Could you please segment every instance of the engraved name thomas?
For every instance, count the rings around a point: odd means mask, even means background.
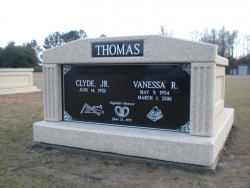
[[[92,46],[92,57],[113,57],[132,56],[143,56],[143,41],[134,41],[130,42],[116,42],[110,43],[112,42],[106,43],[93,43]]]

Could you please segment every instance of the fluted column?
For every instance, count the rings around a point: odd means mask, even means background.
[[[43,69],[43,73],[44,79],[43,77],[44,83],[44,119],[50,121],[61,121],[62,119],[62,98],[61,79],[61,67],[60,65],[52,64],[44,64]]]
[[[190,108],[190,135],[207,136],[212,136],[214,116],[214,92],[215,72],[215,68],[216,64],[212,62],[210,63],[191,63],[191,85]]]

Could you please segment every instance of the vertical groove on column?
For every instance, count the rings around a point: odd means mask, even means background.
[[[213,118],[213,94],[214,88],[213,90],[214,76],[214,68],[213,63],[192,63],[191,93],[191,97],[190,106],[191,106],[190,113],[190,134],[194,135],[207,136],[211,136],[212,134]]]
[[[197,92],[201,91],[200,92],[199,98],[200,97],[199,101],[200,101],[199,105],[199,109],[196,109],[200,111],[200,112],[204,112],[204,106],[205,102],[204,101],[205,90],[204,86],[205,80],[204,74],[205,76],[205,71],[204,67],[200,67],[199,76],[200,79],[198,80],[200,81],[199,85],[201,86],[199,91]],[[205,115],[204,113],[200,113],[199,116],[200,116],[199,127],[199,132],[202,132],[204,128],[204,121]]]
[[[54,118],[53,111],[53,110],[55,106],[54,100],[55,100],[53,97],[54,90],[53,92],[54,88],[53,87],[53,82],[55,81],[53,76],[54,70],[53,68],[50,68],[50,81],[51,79],[50,86],[50,105],[51,103],[50,108],[50,118]]]
[[[56,93],[57,95],[56,91],[55,82],[57,76],[55,71],[53,67],[53,70],[54,74],[52,74],[52,78],[53,82],[51,83],[52,91],[52,97],[55,102],[56,99]],[[51,112],[53,119],[56,115],[56,106],[57,106],[54,101],[54,107],[53,105],[52,112]]]
[[[214,85],[213,79],[214,80],[213,76],[212,67],[206,67],[206,82],[205,82],[207,86],[206,89],[206,97],[204,97],[205,107],[204,112],[205,110],[206,115],[204,121],[204,132],[212,134],[213,119],[213,99],[214,95],[213,93],[214,89],[213,85]]]
[[[191,83],[197,87],[193,87],[193,91],[195,91],[191,93],[196,93],[200,90],[200,86],[198,82],[198,79],[192,79],[192,82]],[[193,77],[198,78],[199,78],[199,77],[198,73],[201,71],[197,70],[200,68],[196,67],[195,67],[193,72],[192,70],[192,73]],[[193,105],[193,109],[198,109],[199,107],[199,99],[201,98],[197,98],[195,103]],[[199,116],[195,117],[197,118],[193,118],[193,124],[198,124],[199,120]],[[192,127],[194,131],[198,131],[197,128],[199,127],[195,126],[192,126]],[[191,101],[195,100],[194,99],[194,94],[192,94],[191,97],[192,98]],[[192,112],[191,114],[193,114]]]
[[[48,113],[46,108],[47,94],[46,94],[48,90],[48,82],[47,84],[48,80],[47,76],[48,78],[47,69],[46,67],[43,67],[44,83],[43,81],[44,87],[44,117],[48,117]]]
[[[47,94],[48,107],[47,112],[48,110],[48,116],[46,117],[51,118],[51,104],[52,106],[51,101],[51,88],[50,84],[52,80],[51,81],[50,68],[49,66],[48,71],[48,79],[47,77],[48,81],[48,91],[46,92]]]
[[[51,99],[50,94],[50,84],[49,86],[50,82],[50,69],[48,66],[47,71],[47,89],[46,93],[47,97],[46,100],[48,108],[46,109],[47,111],[47,116],[49,119],[50,115],[50,103],[51,105],[50,101],[50,97]]]

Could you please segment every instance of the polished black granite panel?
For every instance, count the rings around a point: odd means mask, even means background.
[[[62,65],[63,91],[63,121],[88,122],[101,123],[113,125],[121,125],[144,128],[163,129],[178,131],[189,132],[190,94],[190,64],[184,63],[178,64],[142,65]]]

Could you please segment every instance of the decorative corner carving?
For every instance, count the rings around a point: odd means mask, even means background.
[[[66,75],[72,68],[72,66],[70,65],[64,65],[63,68],[64,75]]]
[[[188,121],[187,123],[182,126],[181,125],[181,130],[179,131],[184,132],[188,132],[189,134],[190,130],[190,122]]]
[[[64,120],[67,121],[73,121],[73,120],[72,116],[69,115],[67,111],[64,111]]]
[[[182,70],[186,71],[190,76],[191,74],[191,64],[183,64],[182,66]]]

